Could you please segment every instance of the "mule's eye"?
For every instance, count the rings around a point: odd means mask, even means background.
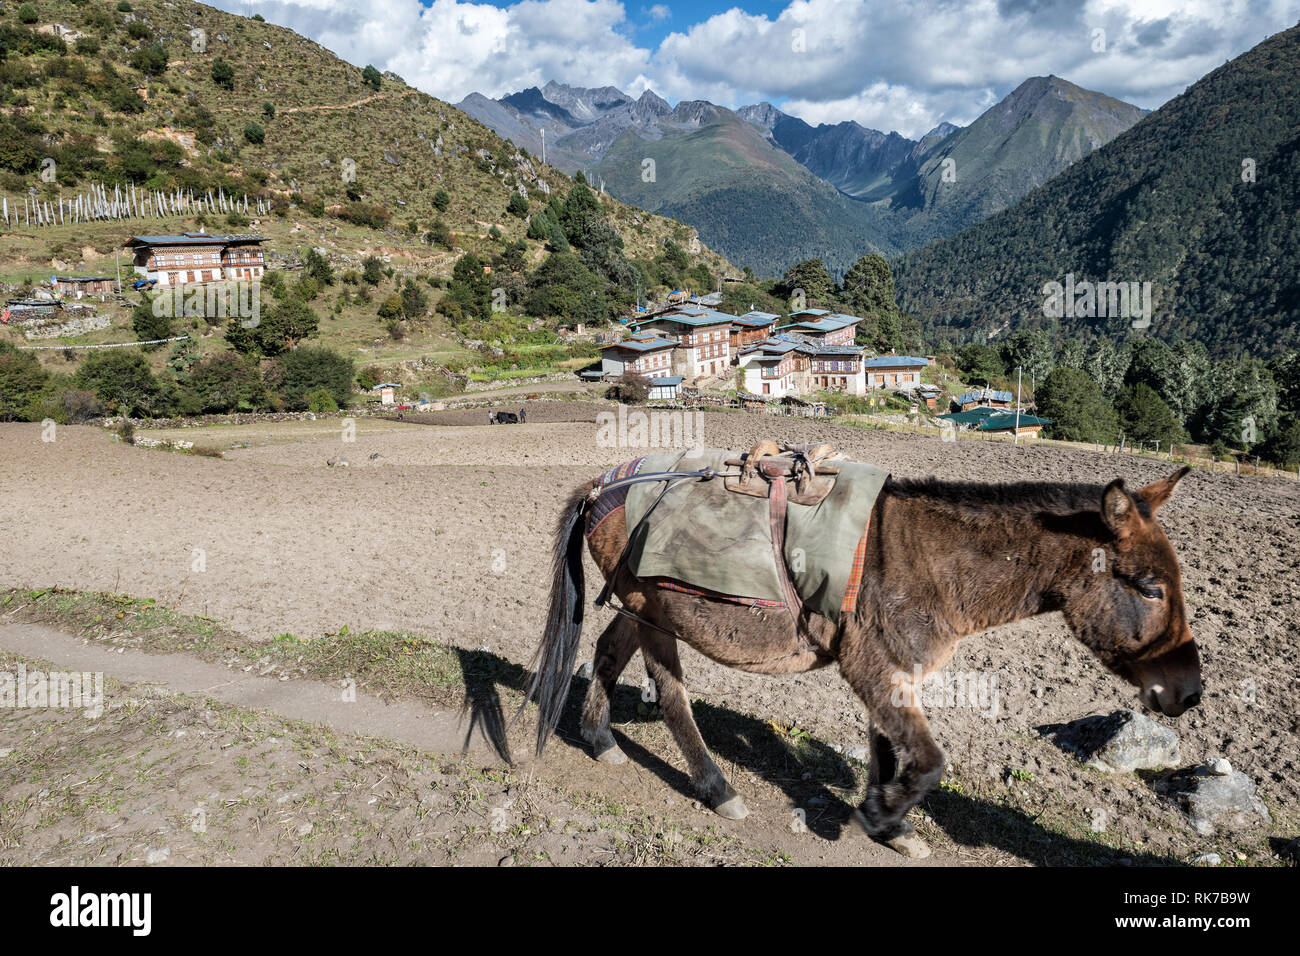
[[[1137,579],[1132,582],[1136,590],[1145,598],[1152,600],[1162,600],[1164,597],[1164,590],[1159,584],[1150,579]]]

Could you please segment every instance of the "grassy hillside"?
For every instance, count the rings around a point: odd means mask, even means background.
[[[390,73],[368,86],[362,70],[290,30],[196,4],[146,0],[123,4],[94,0],[35,0],[36,23],[19,23],[19,4],[9,4],[0,19],[0,101],[5,147],[0,153],[0,192],[12,199],[31,186],[50,198],[90,181],[136,183],[143,188],[191,187],[263,195],[284,210],[318,219],[341,217],[376,227],[377,238],[392,239],[394,232],[423,233],[437,220],[454,232],[477,237],[495,225],[506,239],[523,237],[527,219],[505,215],[511,192],[526,191],[532,209],[540,209],[550,194],[567,192],[571,179],[514,147],[454,107],[411,88]],[[631,256],[656,254],[666,237],[688,235],[683,227],[605,198]],[[39,44],[55,23],[71,29],[76,39]],[[57,182],[45,183],[38,176],[45,155],[57,160]],[[721,258],[701,249],[699,260],[717,272],[725,267]],[[194,52],[193,29],[206,32],[206,52]],[[147,60],[155,44],[164,52],[164,69]],[[225,85],[213,76],[218,60],[230,67]],[[439,189],[448,193],[446,208],[434,204]]]
[[[1077,280],[1152,283],[1154,313],[1149,329],[1136,333],[1124,317],[1059,319],[1061,334],[1087,342],[1103,336],[1121,339],[1151,334],[1170,342],[1181,338],[1203,342],[1216,356],[1235,356],[1242,350],[1265,356],[1300,346],[1300,185],[1300,26],[1278,34],[1203,78],[1181,95],[1010,208],[960,234],[903,257],[895,266],[901,305],[933,328],[948,327],[953,337],[967,340],[1000,328],[1045,326],[1043,284],[1073,274]]]

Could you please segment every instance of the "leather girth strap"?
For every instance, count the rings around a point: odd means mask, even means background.
[[[770,482],[769,505],[769,521],[778,574],[782,588],[787,610],[790,615],[796,638],[803,643],[808,644],[800,629],[800,619],[802,615],[803,603],[791,578],[785,556],[785,546],[787,507],[788,502],[786,480],[783,476],[772,477]]]

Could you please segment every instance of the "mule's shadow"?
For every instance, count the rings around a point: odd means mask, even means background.
[[[866,764],[852,763],[819,739],[800,731],[781,733],[771,724],[728,708],[696,700],[691,703],[696,722],[715,759],[751,772],[782,792],[790,801],[789,825],[794,833],[802,826],[823,839],[861,838],[847,827],[853,809],[835,789],[859,794],[867,772]],[[979,797],[940,789],[931,792],[921,805],[950,840],[969,849],[997,849],[1032,864],[1046,866],[1077,865],[1182,865],[1176,858],[1143,851],[1122,851],[1046,829],[1029,813]],[[503,761],[513,764],[508,733],[514,714],[505,714],[499,687],[522,691],[528,678],[526,669],[489,651],[457,649],[466,688],[461,715],[467,720],[465,748],[479,732]],[[648,711],[637,688],[618,684],[611,702],[611,725],[621,748],[638,766],[656,775],[664,784],[687,799],[696,797],[688,775],[627,736],[623,725],[660,721]],[[556,735],[558,739],[589,754],[579,731],[581,708],[590,680],[576,675]],[[665,727],[662,736],[664,748],[676,747]]]
[[[716,760],[736,765],[780,790],[791,801],[789,823],[795,833],[800,823],[822,839],[868,839],[849,826],[854,806],[846,802],[842,791],[851,791],[856,802],[867,779],[867,765],[849,760],[816,737],[799,732],[781,733],[771,724],[728,708],[693,700],[692,709],[698,726]],[[1116,850],[1101,843],[1080,839],[1045,828],[1029,813],[979,797],[937,788],[920,804],[950,840],[970,849],[998,849],[1036,866],[1113,865],[1157,866],[1182,865],[1176,858],[1143,851]],[[647,721],[638,689],[619,684],[611,703],[611,725],[619,744],[630,759],[685,797],[696,797],[688,775],[629,738],[619,725]],[[586,753],[589,749],[579,734],[580,710],[589,681],[576,677],[559,729],[559,736]],[[665,727],[664,747],[676,747]]]
[[[504,711],[498,687],[503,686],[522,691],[527,676],[523,667],[489,651],[458,649],[454,650],[458,657],[466,691],[461,706],[461,717],[466,730],[461,752],[469,750],[477,732],[497,754],[507,765],[514,764],[508,734],[509,720]]]

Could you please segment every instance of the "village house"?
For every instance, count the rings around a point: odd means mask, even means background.
[[[774,398],[779,398],[797,391],[797,378],[807,367],[807,355],[799,353],[800,343],[782,339],[769,339],[746,347],[738,354],[738,365],[744,373],[744,390],[753,395]]]
[[[912,389],[921,385],[921,370],[929,366],[929,360],[923,357],[902,356],[890,354],[872,358],[865,363],[866,379],[866,388],[875,390],[884,389]]]
[[[678,344],[673,340],[659,337],[650,332],[640,332],[628,339],[600,346],[602,357],[600,378],[615,378],[627,373],[650,376],[672,372],[673,354]]]
[[[979,407],[1008,408],[1012,407],[1013,397],[1009,391],[1002,391],[985,388],[963,394],[956,399],[960,411],[968,411]]]
[[[730,350],[734,362],[742,349],[768,339],[772,334],[779,316],[759,311],[752,311],[733,319],[730,334]]]
[[[942,393],[942,389],[938,386],[934,385],[922,385],[915,389],[919,400],[924,402],[927,408],[935,408]]]
[[[776,329],[776,333],[797,333],[809,338],[818,340],[820,344],[829,346],[844,345],[851,346],[855,344],[857,326],[863,319],[853,316],[820,309],[805,309],[791,314],[789,323]]]
[[[134,271],[148,281],[156,282],[158,286],[172,286],[190,283],[260,279],[266,270],[261,244],[267,239],[254,235],[214,235],[200,232],[169,236],[133,236],[124,245],[134,256]]]
[[[649,379],[650,389],[648,395],[648,400],[655,401],[665,400],[674,402],[679,396],[683,380],[681,376],[663,376]]]
[[[693,384],[703,378],[726,374],[730,363],[730,328],[736,317],[696,306],[684,306],[636,323],[637,332],[651,331],[673,340],[679,347],[673,355],[673,374],[682,376],[687,383]]]
[[[115,292],[115,281],[113,276],[65,276],[53,275],[51,279],[51,285],[57,294],[79,298],[91,294],[109,294]]]
[[[809,350],[808,391],[824,390],[839,391],[854,395],[865,394],[867,387],[862,347],[850,345],[801,346],[800,351]]]

